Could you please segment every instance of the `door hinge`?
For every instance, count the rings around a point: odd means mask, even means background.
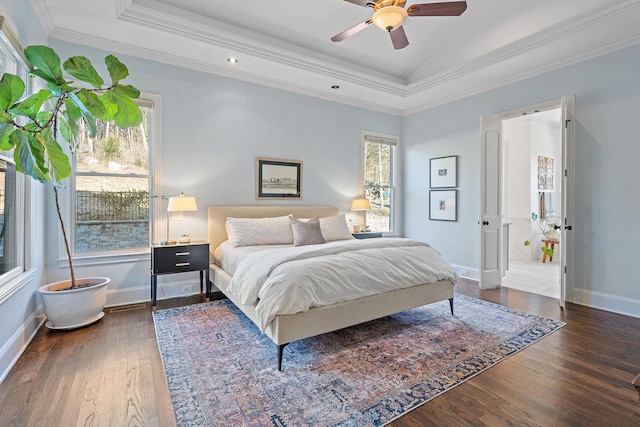
[[[565,128],[568,128],[568,126],[571,120],[570,119],[566,119],[565,122]]]
[[[567,169],[564,169],[564,176],[567,177],[568,176],[568,172]]]
[[[564,274],[567,274],[567,268],[568,267],[564,266]]]

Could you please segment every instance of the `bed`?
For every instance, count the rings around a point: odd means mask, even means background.
[[[338,209],[333,206],[210,206],[208,210],[207,238],[210,244],[212,264],[210,266],[213,285],[229,299],[271,339],[278,347],[278,369],[282,371],[283,351],[286,345],[292,342],[330,332],[424,305],[445,300],[449,301],[452,315],[454,311],[453,301],[454,289],[458,276],[450,265],[440,258],[439,262],[446,266],[438,267],[446,271],[437,274],[442,279],[435,279],[430,283],[412,284],[402,288],[383,291],[375,290],[372,294],[324,305],[315,305],[298,312],[284,314],[274,313],[267,317],[258,310],[260,303],[270,299],[266,295],[252,302],[253,294],[251,298],[238,292],[239,277],[249,277],[242,271],[235,270],[236,277],[219,264],[225,264],[219,258],[222,247],[230,245],[227,233],[229,229],[228,218],[235,219],[248,218],[273,219],[290,215],[296,218],[339,218]],[[332,246],[350,246],[364,244],[365,240],[357,241],[337,242],[333,241],[320,245],[302,246],[305,253],[331,250]],[[372,247],[380,246],[384,240],[391,241],[395,245],[403,246],[406,239],[367,239]],[[254,251],[253,262],[243,262],[245,269],[262,262],[263,255],[255,255],[257,248],[253,248],[249,251]],[[284,260],[299,249],[285,248],[279,250]],[[317,261],[304,258],[303,262],[310,266]],[[375,256],[373,249],[365,251],[370,256]],[[405,250],[424,250],[413,247]],[[407,242],[407,247],[416,243]],[[210,295],[210,288],[206,295]]]

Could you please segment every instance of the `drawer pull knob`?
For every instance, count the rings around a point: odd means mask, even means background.
[[[176,263],[176,267],[181,267],[188,266],[191,264],[188,262],[184,262],[186,263]]]
[[[177,251],[176,256],[183,256],[188,255],[191,253],[189,252],[178,252]]]

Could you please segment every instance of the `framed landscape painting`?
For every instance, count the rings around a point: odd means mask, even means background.
[[[284,160],[265,158],[256,158],[256,199],[301,199],[302,177],[302,161],[292,160]]]

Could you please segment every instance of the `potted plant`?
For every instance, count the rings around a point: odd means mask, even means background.
[[[71,252],[64,225],[59,202],[59,189],[63,188],[63,180],[71,175],[70,155],[77,149],[77,142],[82,126],[86,126],[90,136],[96,136],[96,119],[115,122],[117,126],[124,128],[139,125],[142,119],[141,110],[133,100],[141,94],[135,87],[121,83],[128,75],[128,68],[111,54],[104,59],[110,78],[110,84],[106,84],[89,59],[83,56],[74,56],[62,63],[55,51],[48,46],[30,46],[23,50],[32,67],[29,74],[42,80],[47,86],[24,98],[26,84],[19,76],[5,73],[0,81],[0,150],[12,151],[17,170],[42,183],[52,183],[58,217],[69,263],[70,279],[42,286],[39,290],[42,296],[48,327],[59,329],[68,329],[92,323],[102,317],[106,298],[107,278],[88,278],[76,279]],[[82,82],[84,86],[77,85],[63,76],[63,70],[75,79]]]
[[[545,238],[552,239],[558,239],[558,234],[556,230],[556,224],[548,222],[548,219],[544,219],[541,224],[538,220],[538,215],[534,212],[532,212],[531,217],[533,221],[538,227],[541,231],[531,236],[530,240],[525,240],[524,246],[531,246],[531,239],[539,235],[544,235]],[[544,253],[549,257],[553,257],[554,250],[550,248],[544,246],[540,249]]]

